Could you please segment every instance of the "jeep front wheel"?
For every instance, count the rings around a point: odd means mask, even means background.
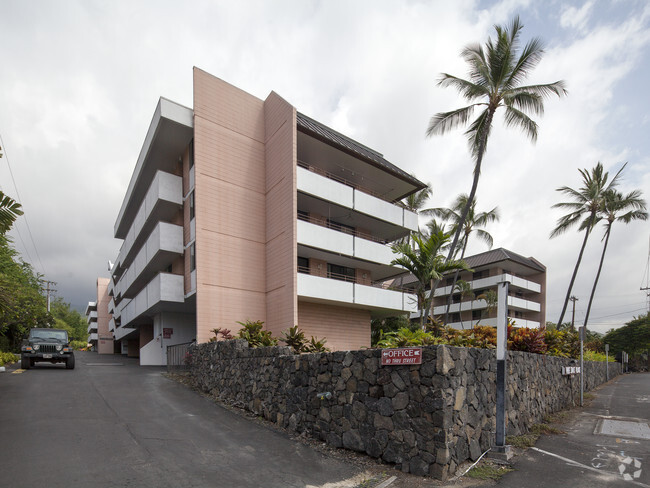
[[[66,369],[74,369],[75,364],[75,360],[74,356],[70,356],[66,361]]]
[[[30,368],[31,364],[30,358],[22,357],[21,358],[21,369],[26,370]]]

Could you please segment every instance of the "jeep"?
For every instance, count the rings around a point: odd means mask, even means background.
[[[34,366],[35,362],[65,363],[67,369],[74,369],[75,361],[73,350],[70,346],[67,331],[59,329],[39,328],[32,328],[29,333],[29,337],[24,343],[21,348],[21,369],[28,369]]]

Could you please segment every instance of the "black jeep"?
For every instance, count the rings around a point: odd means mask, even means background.
[[[21,369],[28,369],[33,366],[35,362],[46,362],[55,363],[64,362],[67,369],[74,369],[75,361],[73,350],[69,345],[67,330],[42,328],[32,328],[29,333],[29,337],[24,343],[21,349]]]

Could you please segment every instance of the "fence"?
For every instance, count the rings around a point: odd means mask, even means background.
[[[185,371],[189,369],[189,362],[187,359],[189,356],[189,347],[195,342],[190,342],[186,343],[178,344],[170,346],[167,346],[167,370],[169,373],[174,372]]]

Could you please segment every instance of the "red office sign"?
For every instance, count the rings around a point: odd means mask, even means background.
[[[410,348],[388,349],[382,350],[382,365],[405,365],[422,364],[422,347],[412,347]]]
[[[166,339],[170,339],[173,333],[173,328],[163,328],[163,338]]]

